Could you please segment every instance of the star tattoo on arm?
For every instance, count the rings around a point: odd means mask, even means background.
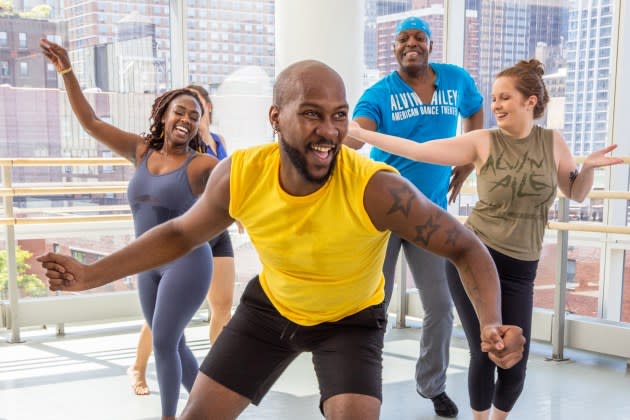
[[[398,211],[402,212],[407,219],[413,200],[414,196],[413,192],[410,187],[404,185],[399,188],[391,188],[389,191],[393,198],[394,202],[392,206],[387,213],[387,215],[393,214]]]
[[[414,242],[421,243],[425,246],[427,246],[429,242],[431,237],[441,226],[441,225],[434,222],[433,216],[430,216],[428,220],[422,225],[415,226],[416,232],[416,237],[414,238]]]

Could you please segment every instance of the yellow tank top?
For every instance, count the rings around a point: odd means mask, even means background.
[[[384,299],[384,281],[382,270],[389,231],[380,232],[372,223],[364,207],[364,191],[369,180],[379,170],[395,172],[393,168],[360,155],[344,146],[339,154],[337,164],[329,180],[317,191],[307,196],[291,196],[282,189],[279,182],[280,149],[275,143],[233,152],[232,157],[230,184],[230,215],[242,223],[258,253],[262,267],[260,282],[264,291],[276,309],[285,317],[298,324],[307,326],[336,321],[379,303]]]

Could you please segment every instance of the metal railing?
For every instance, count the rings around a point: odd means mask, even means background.
[[[65,214],[57,216],[31,216],[32,211],[13,208],[13,198],[27,196],[109,193],[126,193],[126,182],[110,183],[105,185],[66,183],[15,187],[12,183],[11,171],[13,167],[32,166],[126,165],[130,163],[122,158],[105,159],[91,158],[89,159],[0,159],[0,166],[2,170],[2,187],[0,193],[4,202],[4,215],[0,219],[0,225],[4,225],[7,244],[9,273],[8,292],[9,298],[8,313],[3,314],[5,323],[11,331],[11,342],[20,342],[20,327],[42,322],[42,317],[25,316],[25,322],[20,321],[20,304],[18,294],[16,263],[16,245],[15,226],[24,225],[41,225],[79,223],[131,221],[131,214],[89,215],[73,215]],[[549,222],[548,228],[557,231],[557,240],[558,250],[556,264],[555,293],[550,339],[553,347],[553,360],[562,360],[564,347],[566,340],[565,328],[566,324],[565,305],[567,268],[568,231],[630,235],[630,226],[614,226],[591,223],[568,223],[569,199],[559,194],[559,208],[558,221]],[[403,259],[399,265],[400,270],[397,282],[398,296],[393,302],[396,307],[397,319],[397,326],[404,327],[409,308],[410,295],[406,289],[406,264]],[[107,300],[109,306],[114,301],[123,302],[119,307],[123,312],[130,307],[129,293],[119,293],[120,297],[109,296],[100,298],[96,296],[82,297],[88,301],[90,308],[98,307],[99,299]],[[594,191],[589,194],[590,198],[630,200],[630,191]],[[66,306],[68,301],[79,299],[84,295],[77,296],[55,296],[45,299],[48,306],[57,304]],[[22,306],[30,308],[45,304],[39,299],[23,299]],[[58,330],[63,330],[63,321],[74,316],[67,314],[63,316],[58,314],[50,320],[59,324]],[[126,206],[97,206],[101,211],[105,208],[114,211],[124,210]],[[618,325],[624,335],[630,340],[630,327]],[[106,316],[102,311],[96,310],[91,312],[95,320]],[[630,358],[630,348],[627,353],[614,351],[608,353]],[[84,212],[92,210],[92,207],[78,207],[71,210]],[[87,315],[84,311],[79,320],[83,321],[91,319],[89,309]],[[59,212],[60,208],[45,208],[46,211]],[[625,163],[630,163],[630,157],[624,157]],[[22,217],[15,216],[18,209]],[[464,193],[474,191],[463,189]],[[465,220],[465,216],[458,219]]]
[[[54,159],[38,158],[27,159],[21,158],[15,159],[0,159],[0,166],[2,170],[2,187],[0,191],[3,200],[4,216],[0,218],[0,224],[4,225],[7,250],[8,282],[8,297],[9,302],[8,313],[3,313],[3,321],[11,330],[10,342],[20,342],[20,315],[19,294],[17,275],[17,260],[16,256],[17,244],[15,233],[15,225],[26,224],[83,223],[131,220],[131,214],[121,215],[63,216],[43,217],[16,217],[13,202],[14,197],[28,196],[106,193],[126,192],[126,182],[109,185],[103,185],[95,186],[91,184],[80,185],[72,184],[52,184],[44,186],[18,187],[14,186],[12,180],[12,168],[17,167],[34,167],[104,165],[114,165],[127,166],[131,164],[126,160],[121,158],[103,158],[70,159],[58,158]],[[63,326],[59,325],[57,330],[63,330]],[[59,300],[58,296],[50,299]]]

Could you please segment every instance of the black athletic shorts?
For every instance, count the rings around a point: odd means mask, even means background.
[[[212,250],[213,257],[234,257],[234,253],[229,233],[226,229],[225,231],[216,236],[208,242]]]
[[[353,393],[373,396],[382,401],[382,358],[383,342],[387,319],[383,304],[376,305],[336,322],[328,322],[308,327],[300,326],[283,317],[273,306],[265,294],[257,276],[248,283],[234,315],[224,329],[200,367],[201,372],[231,390],[251,400],[256,406],[290,363],[302,352],[311,352],[320,390],[320,410],[324,401],[333,396],[346,393]]]

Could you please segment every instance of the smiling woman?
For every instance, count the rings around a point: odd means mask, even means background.
[[[217,163],[215,158],[194,151],[203,144],[198,132],[200,120],[204,112],[201,101],[196,93],[188,89],[171,90],[156,98],[152,106],[149,132],[141,135],[124,131],[99,119],[83,94],[71,66],[67,50],[43,38],[40,43],[43,53],[52,63],[59,74],[63,77],[69,102],[82,127],[93,137],[135,165],[136,170],[129,183],[128,196],[133,215],[135,234],[139,236],[157,225],[184,214],[196,201],[198,196],[203,192],[210,173]],[[171,263],[154,270],[146,271],[138,275],[138,291],[144,316],[153,333],[156,366],[159,385],[163,419],[175,418],[181,383],[190,392],[197,373],[198,365],[183,336],[184,329],[203,301],[209,286],[212,270],[212,260],[209,246],[205,244]]]

